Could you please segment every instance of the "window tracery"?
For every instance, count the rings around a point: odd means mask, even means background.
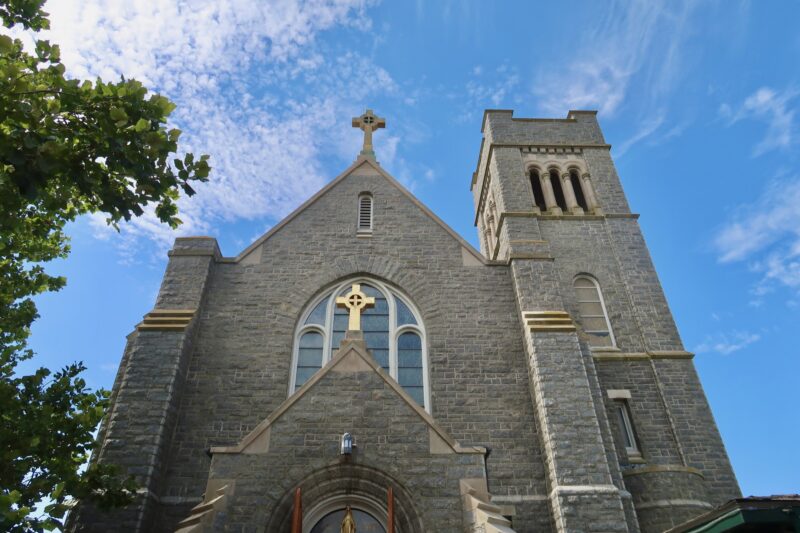
[[[349,279],[312,302],[301,316],[301,320],[295,336],[295,345],[289,391],[290,396],[301,387],[335,355],[345,335],[348,324],[348,310],[335,305],[336,297],[344,295],[354,283],[359,283],[362,291],[368,296],[375,298],[374,306],[364,309],[361,315],[361,327],[366,345],[378,364],[422,407],[429,411],[427,364],[425,333],[420,314],[406,297],[401,295],[398,291],[372,279]]]

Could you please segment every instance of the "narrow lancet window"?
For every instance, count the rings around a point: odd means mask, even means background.
[[[550,179],[552,186],[557,206],[565,212],[567,211],[567,205],[563,190],[561,183],[561,179],[559,173],[556,169],[550,170]]]
[[[372,195],[366,193],[359,196],[358,207],[358,233],[368,233],[372,232],[373,226],[373,200]]]
[[[398,349],[397,353],[398,361],[398,382],[409,395],[419,404],[424,406],[424,391],[422,357],[422,345],[420,337],[416,332],[403,332],[398,339]]]
[[[324,340],[323,335],[317,331],[308,331],[300,337],[297,362],[296,374],[294,390],[299,389],[314,374],[322,367]]]
[[[581,321],[584,331],[587,335],[589,344],[596,347],[613,347],[615,342],[605,306],[599,286],[595,280],[584,275],[575,279],[574,284]]]
[[[547,211],[547,208],[541,183],[539,171],[535,169],[531,169],[529,176],[532,189],[534,204],[543,212]]]
[[[569,174],[569,178],[573,188],[577,203],[585,212],[588,212],[589,208],[584,194],[580,178],[576,170],[571,170]]]
[[[618,400],[614,403],[624,447],[628,456],[641,456],[637,443],[636,436],[630,414],[628,403],[624,400]]]

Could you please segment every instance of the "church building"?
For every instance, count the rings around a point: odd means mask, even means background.
[[[481,251],[474,249],[381,167],[372,145],[373,132],[386,122],[369,110],[352,123],[364,131],[364,147],[352,165],[254,243],[233,258],[222,255],[213,237],[176,238],[154,307],[128,337],[94,460],[117,464],[136,477],[140,487],[133,505],[108,513],[78,505],[71,517],[72,531],[331,533],[586,532],[659,533],[691,520],[741,494],[689,352],[683,346],[634,213],[630,209],[594,111],[570,111],[564,119],[515,118],[510,110],[485,111],[477,166],[470,183]]]

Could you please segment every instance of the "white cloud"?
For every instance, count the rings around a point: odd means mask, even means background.
[[[657,115],[651,120],[644,122],[636,132],[629,138],[621,143],[615,150],[615,156],[619,158],[623,156],[632,146],[653,134],[664,122],[664,114],[662,113]]]
[[[696,3],[686,0],[678,2],[663,0],[637,0],[629,2],[614,2],[607,9],[605,5],[606,16],[593,32],[587,32],[578,43],[572,55],[578,59],[561,66],[547,65],[537,75],[533,91],[540,101],[542,110],[559,117],[571,109],[598,109],[601,114],[612,115],[625,102],[633,78],[639,75],[643,84],[643,95],[653,101],[660,99],[673,88],[680,75],[680,50],[686,37],[691,31],[690,19],[696,7]]]
[[[519,101],[519,97],[514,95],[521,79],[516,68],[503,64],[491,71],[491,75],[485,75],[483,67],[476,67],[471,71],[472,77],[465,86],[466,95],[459,91],[450,95],[451,99],[457,100],[460,110],[458,121],[465,122],[472,119],[486,107],[495,108],[502,106],[509,106]]]
[[[746,259],[783,239],[789,239],[789,253],[800,253],[800,177],[772,182],[755,204],[750,206],[746,218],[738,217],[724,226],[714,239],[722,262],[728,262]]]
[[[798,140],[794,119],[795,111],[790,106],[791,102],[799,96],[800,92],[792,88],[780,92],[768,87],[762,87],[746,98],[742,104],[735,110],[727,103],[721,104],[719,111],[721,116],[733,124],[746,119],[767,122],[767,130],[764,136],[753,149],[753,155],[757,156],[774,149],[787,149],[796,144]]]
[[[179,200],[180,215],[184,223],[176,233],[157,221],[151,210],[122,227],[122,249],[133,258],[137,243],[151,239],[163,250],[177,234],[200,234],[212,232],[219,222],[260,219],[275,220],[284,216],[323,184],[327,177],[321,162],[325,156],[353,158],[357,154],[358,132],[350,132],[349,118],[361,113],[365,99],[398,92],[391,75],[364,56],[351,52],[335,53],[317,43],[319,35],[328,29],[357,26],[357,32],[371,27],[364,0],[279,0],[259,3],[248,0],[158,0],[137,3],[126,0],[60,0],[49,2],[45,9],[51,13],[52,29],[42,36],[60,44],[68,75],[78,78],[135,78],[179,104],[170,120],[185,132],[181,139],[182,150],[211,154],[212,175],[209,183],[196,185],[197,195]],[[379,155],[395,159],[396,143]],[[96,228],[106,228],[101,216],[91,219]],[[363,83],[363,72],[370,72],[370,83]],[[332,145],[324,139],[337,139]]]
[[[714,243],[721,262],[749,261],[750,268],[762,275],[758,284],[754,289],[754,296],[759,297],[772,291],[772,286],[776,283],[800,291],[800,176],[773,181],[757,201],[747,209],[748,216],[730,221],[720,229],[715,238]]]
[[[715,352],[724,355],[730,354],[740,350],[760,340],[761,335],[744,331],[735,331],[728,333],[718,333],[711,336],[707,336],[703,342],[694,348],[695,353],[708,353]]]

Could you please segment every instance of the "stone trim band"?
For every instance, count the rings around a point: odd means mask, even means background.
[[[195,315],[195,310],[153,310],[145,315],[142,322],[136,326],[137,330],[142,331],[183,331],[189,324]]]
[[[674,472],[694,474],[703,478],[705,477],[701,471],[692,467],[680,465],[651,465],[653,466],[641,467],[622,471],[623,476],[627,477],[652,473],[669,472]]]
[[[563,311],[529,311],[523,313],[523,318],[526,325],[531,331],[550,332],[569,332],[576,331],[575,325],[572,319],[568,313]]]

